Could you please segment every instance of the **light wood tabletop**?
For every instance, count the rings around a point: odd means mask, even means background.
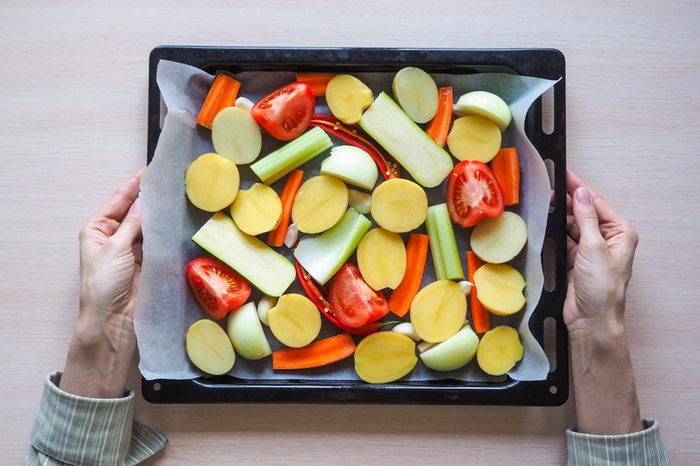
[[[155,45],[172,44],[292,46],[489,47],[553,47],[562,50],[567,60],[568,164],[636,225],[641,237],[627,307],[627,328],[644,417],[658,417],[674,464],[700,464],[697,417],[700,412],[700,335],[698,269],[700,258],[700,218],[697,201],[700,194],[700,94],[697,77],[700,72],[700,4],[696,1],[580,2],[458,1],[344,2],[324,1],[214,2],[5,2],[0,9],[0,131],[2,167],[0,239],[2,335],[0,349],[5,386],[0,403],[0,464],[21,463],[46,373],[62,367],[78,309],[78,230],[109,194],[145,162],[148,53]],[[573,400],[558,408],[502,407],[283,405],[150,405],[137,394],[135,418],[167,434],[171,443],[148,464],[543,464],[565,464],[565,428],[575,423]],[[140,391],[135,365],[131,386]]]

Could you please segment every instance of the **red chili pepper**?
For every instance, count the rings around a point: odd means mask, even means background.
[[[386,179],[400,177],[400,170],[398,164],[380,151],[366,136],[358,126],[354,125],[346,125],[340,122],[332,115],[320,114],[314,114],[309,125],[319,127],[328,133],[339,138],[348,143],[365,151],[370,155],[377,165],[382,175]]]

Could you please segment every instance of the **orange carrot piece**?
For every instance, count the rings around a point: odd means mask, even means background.
[[[354,353],[356,346],[349,334],[345,333],[320,340],[301,348],[286,348],[272,353],[272,366],[274,370],[287,370],[313,368],[328,365],[346,358]]]
[[[294,170],[288,177],[280,197],[282,204],[282,214],[278,226],[268,234],[267,243],[272,246],[279,247],[283,245],[289,224],[293,202],[297,192],[300,187],[304,173],[302,170]]]
[[[491,329],[490,318],[490,313],[486,310],[478,299],[477,290],[473,285],[470,295],[470,304],[473,328],[476,333],[485,333]],[[472,251],[468,251],[466,256],[468,275],[468,280],[473,284],[473,276],[477,269],[483,265],[483,261]]]
[[[234,105],[240,88],[240,83],[227,73],[223,72],[217,72],[216,76],[208,93],[197,119],[197,124],[204,127],[211,129],[213,121],[217,114],[224,108]]]
[[[428,124],[426,128],[426,132],[440,147],[444,146],[449,132],[453,109],[453,91],[452,87],[448,86],[439,88],[438,93],[438,109],[434,118]]]
[[[491,162],[491,168],[503,191],[505,205],[513,205],[519,203],[520,176],[519,162],[519,158],[515,148],[503,148],[497,154]]]
[[[412,233],[409,238],[406,249],[406,270],[403,278],[400,284],[392,293],[390,297],[389,304],[390,310],[399,317],[402,317],[409,311],[411,303],[418,291],[422,282],[429,244],[428,236],[423,234]]]
[[[296,76],[297,81],[304,83],[310,86],[314,96],[324,96],[328,82],[336,75],[332,73],[297,73]]]

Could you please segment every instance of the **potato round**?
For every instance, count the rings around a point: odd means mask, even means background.
[[[410,319],[417,334],[425,341],[432,343],[438,343],[446,340],[459,331],[463,325],[466,318],[467,308],[466,298],[459,284],[449,280],[440,280],[430,284],[418,292],[411,303],[410,314]]]
[[[272,230],[277,227],[282,213],[282,204],[280,199],[276,192],[267,185],[257,183],[247,190],[240,190],[230,209],[231,215],[237,226],[244,232],[250,235],[255,236]]]
[[[296,223],[299,231],[310,234],[323,232],[336,224],[347,210],[349,198],[348,189],[342,181],[334,177],[321,175],[309,179],[302,184],[295,197],[291,213],[293,222]]]
[[[438,105],[438,91],[436,83],[430,75],[422,69],[414,67],[407,67],[400,70],[394,77],[392,87],[393,93],[401,107],[411,119],[418,123],[426,123],[434,117],[437,111]]]
[[[189,358],[194,365],[199,369],[208,374],[215,375],[221,375],[230,371],[234,364],[235,360],[235,353],[231,341],[226,333],[218,324],[211,320],[207,319],[202,319],[191,325],[186,335],[186,350]]]
[[[487,163],[497,154],[500,149],[501,143],[501,132],[498,126],[486,118],[477,115],[459,118],[454,122],[447,139],[447,143],[450,151],[458,160],[475,160]]]
[[[371,215],[378,225],[386,230],[397,233],[402,233],[412,231],[424,223],[427,216],[428,201],[425,191],[416,183],[400,178],[392,178],[383,182],[373,191],[371,199]]]
[[[526,301],[523,292],[525,285],[525,280],[518,270],[506,264],[484,264],[474,273],[473,278],[478,300],[482,303],[482,305],[495,315],[506,316],[514,314],[521,310]]]
[[[492,93],[484,91],[473,91],[461,96],[455,105],[455,114],[459,116],[476,115],[482,116],[488,119],[497,125],[501,131],[505,130],[511,122],[512,116],[509,106],[502,98]]]
[[[235,164],[229,160],[215,153],[207,153],[200,156],[191,163],[187,170],[185,177],[185,189],[188,199],[198,208],[210,212],[216,212],[229,206],[234,200],[238,192],[240,179],[238,170]]]
[[[477,348],[477,362],[480,368],[488,374],[496,376],[505,374],[509,371],[522,359],[524,352],[518,333],[515,329],[507,326],[497,326],[484,334]]]
[[[481,221],[473,230],[470,240],[471,249],[485,262],[496,264],[508,262],[518,255],[527,241],[528,236],[526,223],[518,214],[506,211],[502,216],[494,218],[487,218]]]
[[[305,296],[298,294],[287,294],[280,297],[276,306],[268,311],[268,322],[273,335],[283,344],[287,346],[297,348],[305,346],[312,342],[319,334],[322,325],[320,313],[314,304]]]
[[[329,109],[333,115],[341,121],[348,124],[355,124],[359,122],[364,110],[372,104],[374,97],[371,89],[361,81],[352,75],[344,74],[340,74],[335,76],[328,82],[325,93],[326,101]]]
[[[212,141],[215,151],[222,156],[237,164],[247,164],[252,162],[259,156],[262,146],[262,136],[259,127],[248,111],[237,107],[227,107],[219,112],[212,123]]]
[[[406,250],[403,240],[400,235],[380,228],[374,228],[364,235],[357,248],[357,261],[362,276],[369,286],[376,290],[387,288],[395,289],[402,281],[406,267]]]
[[[358,345],[354,353],[355,371],[362,380],[369,383],[388,383],[399,379],[409,373],[415,366],[417,362],[415,351],[415,344],[409,337],[393,332],[385,331],[372,334],[364,338]]]

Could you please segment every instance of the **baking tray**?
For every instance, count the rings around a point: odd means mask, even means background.
[[[533,335],[548,352],[553,369],[543,381],[516,381],[507,377],[504,382],[470,382],[454,380],[416,381],[400,381],[387,384],[370,385],[358,380],[290,380],[250,380],[227,376],[186,380],[142,379],[142,394],[151,403],[234,403],[257,402],[298,403],[459,404],[558,406],[568,399],[568,338],[562,315],[567,283],[566,279],[565,100],[565,61],[562,53],[554,49],[409,49],[387,48],[279,48],[180,46],[159,46],[151,52],[149,61],[148,162],[152,159],[160,133],[162,101],[156,81],[156,71],[159,60],[171,60],[200,68],[212,74],[221,69],[236,73],[243,71],[321,71],[344,72],[397,71],[406,66],[417,66],[431,73],[469,74],[483,72],[504,72],[550,79],[562,78],[553,88],[553,131],[549,135],[542,130],[542,98],[535,101],[527,115],[525,125],[526,133],[547,163],[555,188],[555,192],[547,223],[545,243],[554,245],[546,254],[553,278],[549,274],[551,286],[545,288],[528,324]],[[550,338],[545,342],[545,319],[552,317],[555,329],[547,333]]]

